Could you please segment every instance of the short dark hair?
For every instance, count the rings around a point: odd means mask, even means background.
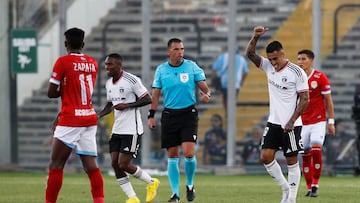
[[[116,53],[112,53],[108,55],[109,58],[113,58],[119,60],[121,64],[123,62],[123,58],[120,54]]]
[[[273,41],[267,45],[266,49],[266,53],[271,53],[275,51],[281,51],[283,48],[282,44],[278,41]]]
[[[169,49],[173,42],[174,43],[180,43],[183,41],[181,39],[177,38],[172,38],[168,41],[167,46]]]
[[[84,42],[84,38],[85,32],[82,30],[78,28],[74,27],[75,28],[71,28],[66,31],[65,31],[64,35],[67,43],[71,48],[78,49],[82,48]]]
[[[315,56],[313,52],[313,51],[306,49],[300,51],[299,50],[298,55],[303,54],[307,55],[308,58],[313,59],[315,58]]]

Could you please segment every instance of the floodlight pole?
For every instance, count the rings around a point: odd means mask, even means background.
[[[321,23],[322,19],[321,6],[321,0],[313,0],[313,7],[312,12],[313,18],[312,29],[312,40],[313,52],[315,53],[314,66],[317,69],[321,69],[321,62],[322,56],[321,52],[322,40],[321,34],[322,36],[322,29]]]
[[[145,86],[150,90],[150,33],[150,25],[151,19],[150,6],[151,8],[150,0],[142,0],[142,53],[142,57],[141,61],[142,67],[141,71],[142,75],[142,80]],[[147,126],[147,114],[148,106],[142,109],[142,119],[144,122],[144,134],[141,139],[142,139],[141,154],[141,164],[144,166],[150,166],[150,144],[152,140],[150,130]]]
[[[235,87],[235,57],[236,43],[237,45],[236,38],[237,29],[236,22],[236,15],[237,1],[228,1],[229,12],[228,16],[229,20],[229,24],[228,29],[229,29],[228,36],[228,51],[229,55],[228,60],[229,67],[228,68],[229,73],[227,95],[228,96],[227,103],[227,123],[226,121],[227,127],[227,166],[230,167],[234,166],[235,162],[235,154],[236,132],[236,100],[237,100],[235,92],[236,92]]]

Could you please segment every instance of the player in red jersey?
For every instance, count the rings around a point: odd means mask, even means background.
[[[308,80],[310,101],[308,106],[302,114],[303,128],[301,133],[304,146],[304,152],[302,156],[302,169],[306,182],[308,191],[306,196],[313,197],[317,197],[320,177],[322,168],[322,146],[324,142],[326,131],[326,116],[328,116],[328,127],[327,125],[328,134],[335,135],[334,116],[334,111],[332,99],[330,82],[325,74],[313,68],[314,53],[310,50],[302,50],[298,52],[297,63],[305,71],[308,76]]]
[[[97,150],[96,138],[97,124],[97,117],[91,99],[95,83],[98,70],[98,65],[96,59],[81,53],[84,43],[84,31],[77,28],[71,28],[64,33],[65,37],[65,45],[68,54],[57,59],[52,72],[48,88],[48,98],[55,98],[61,97],[61,110],[58,116],[52,144],[51,157],[49,165],[49,171],[46,190],[46,203],[55,203],[62,185],[63,177],[63,169],[68,158],[74,148],[76,149],[76,153],[80,156],[84,170],[87,173],[90,180],[92,197],[94,203],[103,203],[104,199],[103,178],[96,162]]]

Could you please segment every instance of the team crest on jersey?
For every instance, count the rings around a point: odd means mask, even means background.
[[[119,91],[120,93],[124,93],[124,88],[120,88]]]
[[[189,74],[187,73],[180,73],[180,81],[184,83],[188,82],[189,78]]]
[[[317,89],[318,85],[317,81],[312,81],[310,85],[314,90],[316,87]]]
[[[287,79],[288,81],[287,77],[283,77],[282,80],[283,83],[287,83]]]

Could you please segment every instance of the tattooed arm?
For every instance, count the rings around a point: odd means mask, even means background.
[[[293,114],[289,120],[286,124],[284,128],[284,132],[288,132],[294,129],[294,124],[295,122],[301,115],[308,105],[310,99],[309,98],[309,91],[303,91],[305,92],[298,93],[299,101],[299,102]]]
[[[256,54],[256,46],[257,42],[261,35],[262,36],[267,30],[268,32],[268,28],[266,28],[262,26],[258,26],[254,27],[253,35],[251,39],[248,44],[246,51],[246,54],[249,59],[258,67],[260,66],[261,60],[261,56]]]

